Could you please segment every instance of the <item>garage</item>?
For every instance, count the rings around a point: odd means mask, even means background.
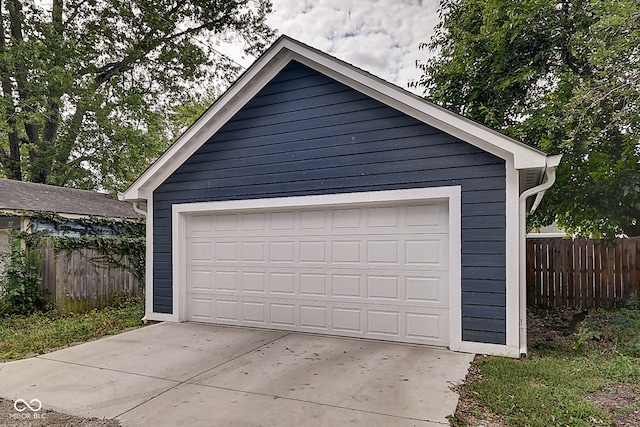
[[[186,289],[187,320],[192,321],[262,327],[447,346],[448,342],[448,211],[446,202],[413,203],[340,206],[339,207],[246,212],[230,211],[192,214],[186,217]]]
[[[147,219],[146,320],[208,323],[296,331],[448,347],[452,350],[517,357],[526,353],[525,227],[527,214],[538,205],[546,189],[553,184],[559,159],[451,112],[335,58],[283,35],[154,163],[123,194]]]

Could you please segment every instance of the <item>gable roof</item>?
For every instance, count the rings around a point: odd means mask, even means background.
[[[135,219],[142,218],[142,215],[138,214],[129,203],[123,202],[112,198],[108,195],[91,191],[60,187],[42,184],[5,179],[0,179],[0,211],[19,212],[53,212],[60,214]]]
[[[514,168],[520,170],[526,188],[538,185],[550,159],[545,153],[428,101],[397,86],[372,75],[354,66],[286,36],[282,36],[245,71],[232,86],[143,173],[119,198],[125,200],[136,201],[147,200],[153,191],[163,182],[289,63],[294,60],[358,91],[459,139],[506,160],[512,160]]]

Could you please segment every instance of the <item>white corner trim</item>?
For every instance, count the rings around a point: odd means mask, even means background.
[[[520,284],[520,257],[519,196],[519,173],[513,166],[513,160],[509,159],[505,162],[506,168],[506,202],[505,253],[506,257],[505,261],[506,271],[505,275],[506,295],[506,345],[510,348],[520,348],[520,323],[523,315],[526,322],[526,312],[521,314],[520,300],[523,296]],[[519,350],[516,356],[520,356]]]
[[[449,348],[453,350],[460,347],[462,340],[462,313],[461,254],[462,250],[461,231],[462,221],[461,206],[461,186],[456,186],[448,198],[449,218],[449,263],[450,267],[449,276]]]

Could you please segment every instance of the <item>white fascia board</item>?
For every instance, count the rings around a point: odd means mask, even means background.
[[[252,98],[287,64],[293,59],[377,100],[503,159],[513,156],[515,169],[542,168],[546,167],[546,154],[425,100],[381,79],[375,77],[346,63],[287,37],[283,36],[248,69],[186,132],[123,193],[124,200],[147,200],[150,194]]]
[[[291,40],[287,38],[285,46],[295,52],[293,59],[404,113],[503,159],[513,156],[515,169],[536,168],[545,168],[547,154],[462,116],[447,110],[391,84],[332,57]]]
[[[249,101],[290,62],[291,58],[288,51],[272,48],[261,57],[189,128],[122,194],[123,200],[148,200],[153,191],[193,154]]]

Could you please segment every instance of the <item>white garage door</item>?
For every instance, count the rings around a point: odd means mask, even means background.
[[[199,213],[186,216],[186,243],[187,319],[192,321],[260,327],[448,346],[448,215],[446,203],[414,204],[377,205],[268,211]]]

